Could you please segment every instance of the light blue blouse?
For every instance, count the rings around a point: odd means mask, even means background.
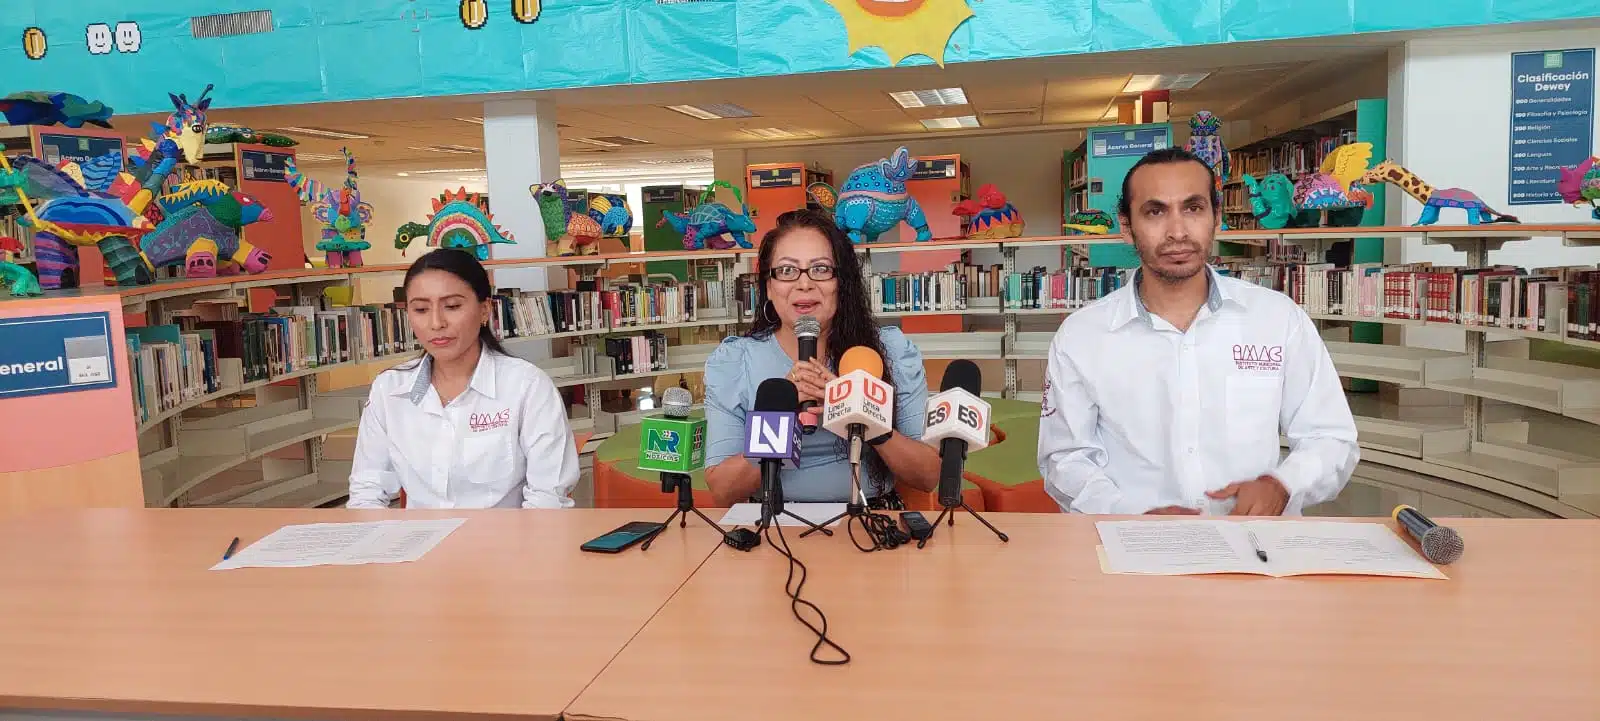
[[[794,364],[774,338],[729,337],[708,357],[705,373],[705,414],[708,424],[707,469],[743,451],[746,415],[752,408],[758,386],[767,379],[786,377]],[[814,434],[802,437],[799,468],[785,469],[781,477],[785,501],[802,502],[846,502],[850,484],[847,442],[819,428]],[[896,393],[894,424],[897,431],[910,439],[920,439],[925,428],[928,393],[922,356],[914,344],[897,327],[881,327],[880,336]],[[861,480],[871,498],[893,489],[892,479],[886,479],[882,488],[875,489],[864,466]]]

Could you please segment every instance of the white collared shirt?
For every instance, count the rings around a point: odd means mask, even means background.
[[[1205,492],[1270,474],[1290,492],[1286,516],[1339,495],[1359,460],[1356,427],[1329,354],[1310,318],[1287,295],[1217,273],[1207,268],[1211,293],[1186,333],[1146,310],[1137,295],[1137,281],[1068,316],[1054,337],[1049,354],[1039,435],[1038,460],[1047,490],[1065,510],[1101,514],[1139,514],[1163,506],[1185,506],[1216,515],[1231,511],[1233,501],[1212,501]],[[1281,453],[1280,430],[1291,446],[1287,459]]]
[[[411,508],[569,508],[575,504],[569,495],[579,478],[578,456],[563,400],[549,375],[531,363],[484,349],[468,388],[446,407],[431,383],[431,358],[384,372],[375,379],[360,422],[350,481],[349,508],[384,508],[404,489]]]

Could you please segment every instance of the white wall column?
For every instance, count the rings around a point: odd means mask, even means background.
[[[489,201],[495,221],[515,239],[517,243],[496,245],[491,250],[492,257],[497,259],[545,257],[546,249],[543,222],[536,204],[529,191],[531,185],[556,179],[561,175],[555,104],[547,100],[518,99],[485,102],[484,111],[484,143]],[[521,268],[492,271],[491,278],[496,287],[507,287],[531,291],[548,289],[548,271],[543,268]],[[517,355],[530,359],[548,358],[551,353],[549,341],[518,343]]]
[[[742,148],[717,148],[712,150],[713,175],[715,179],[727,182],[739,188],[741,193],[746,193],[747,151]],[[734,208],[738,207],[738,200],[727,189],[720,189],[716,192],[718,200]]]
[[[518,99],[486,102],[483,115],[488,194],[492,212],[498,224],[516,239],[516,244],[494,246],[492,256],[499,259],[544,257],[546,253],[543,223],[537,206],[529,192],[529,186],[559,178],[560,166],[555,104],[547,100]],[[540,269],[494,270],[494,281],[497,286],[514,287],[526,290],[542,290],[547,287],[545,270]]]

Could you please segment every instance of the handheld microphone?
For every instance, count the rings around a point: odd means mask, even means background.
[[[818,339],[821,331],[820,324],[814,316],[804,315],[797,319],[794,326],[797,343],[797,354],[800,362],[816,360]],[[820,404],[816,401],[806,401],[800,405],[802,432],[808,435],[814,433],[817,428],[814,410]]]
[[[1448,527],[1438,525],[1417,510],[1407,505],[1398,505],[1392,514],[1397,523],[1419,544],[1423,557],[1434,564],[1447,565],[1457,561],[1464,554],[1464,542],[1456,531]]]
[[[705,455],[706,420],[688,418],[693,396],[685,389],[674,387],[666,390],[663,397],[663,415],[641,419],[638,465],[641,470],[660,472],[663,492],[671,492],[676,489],[677,476],[685,476],[704,467]]]
[[[955,360],[948,366],[942,379],[939,393],[929,400],[927,422],[922,441],[939,449],[942,463],[938,491],[941,505],[948,507],[961,505],[962,472],[968,452],[983,449],[988,445],[991,406],[981,398],[981,371],[971,360]]]
[[[826,385],[823,429],[850,442],[850,463],[857,472],[852,474],[851,501],[866,503],[859,484],[859,467],[863,442],[890,432],[893,428],[894,389],[880,379],[883,367],[881,356],[870,348],[856,346],[846,351],[841,358],[838,377]]]
[[[798,393],[793,383],[783,378],[772,378],[762,382],[757,391],[752,410],[747,416],[744,457],[759,462],[761,473],[762,521],[766,523],[781,513],[784,507],[779,472],[784,463],[797,464],[800,453],[800,436],[796,415],[798,407]]]

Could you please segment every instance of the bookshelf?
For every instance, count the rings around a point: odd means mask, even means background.
[[[1300,298],[1323,330],[1340,376],[1457,398],[1453,405],[1399,405],[1371,393],[1351,393],[1365,461],[1386,466],[1399,482],[1420,473],[1562,516],[1600,516],[1600,461],[1575,448],[1529,443],[1530,413],[1572,424],[1580,441],[1594,436],[1600,420],[1600,370],[1573,363],[1510,356],[1518,343],[1541,342],[1579,351],[1600,350],[1600,340],[1569,320],[1565,302],[1548,308],[1554,328],[1543,330],[1506,326],[1498,316],[1477,324],[1364,311],[1358,303],[1336,311],[1324,301]],[[147,502],[153,505],[237,505],[330,502],[341,494],[349,468],[320,458],[320,438],[328,431],[355,426],[366,387],[321,392],[317,378],[330,370],[398,364],[416,354],[404,351],[295,370],[188,398],[138,423]],[[697,317],[676,322],[608,323],[578,330],[511,335],[504,340],[513,353],[525,356],[524,345],[543,341],[558,346],[549,358],[535,360],[563,388],[582,386],[584,412],[571,419],[575,429],[604,436],[638,419],[639,411],[604,412],[597,396],[604,388],[635,388],[642,379],[699,373],[717,341],[750,320],[735,275],[755,260],[753,251],[635,253],[569,258],[490,260],[490,269],[528,267],[572,274],[579,282],[596,279],[610,266],[668,259],[715,266],[719,272],[721,309],[701,308]],[[1019,365],[1045,361],[1054,324],[1094,298],[1028,300],[1057,307],[1018,307],[1001,295],[968,297],[960,310],[882,312],[885,323],[920,313],[954,315],[973,326],[960,333],[919,333],[911,336],[930,362],[962,357],[1000,364],[1006,369],[999,397],[1037,401],[1040,393],[1022,388]],[[125,313],[143,313],[153,323],[200,302],[240,297],[252,289],[270,288],[286,303],[312,302],[322,291],[374,274],[401,274],[402,265],[311,270],[204,280],[170,280],[139,288],[91,288],[50,294],[54,296],[118,296]],[[1490,250],[1534,237],[1555,237],[1570,245],[1600,243],[1600,226],[1523,225],[1486,227],[1444,226],[1223,232],[1218,238],[1261,239],[1314,252],[1354,234],[1383,241],[1416,238],[1465,250],[1468,268],[1486,268]],[[875,244],[861,249],[869,275],[873,256],[986,248],[1000,251],[999,276],[1015,274],[1018,249],[1124,242],[1118,236],[1067,236],[980,241]],[[1449,327],[1466,331],[1465,353],[1350,341],[1345,326],[1361,323],[1374,326]],[[648,331],[685,335],[681,342],[667,345],[662,363],[639,370],[620,369],[600,348],[605,338],[635,336]],[[241,465],[261,465],[264,477],[223,490],[214,485]],[[205,407],[219,399],[248,392],[257,395],[255,408],[216,410]],[[300,466],[281,465],[272,452],[302,443],[308,449]]]

